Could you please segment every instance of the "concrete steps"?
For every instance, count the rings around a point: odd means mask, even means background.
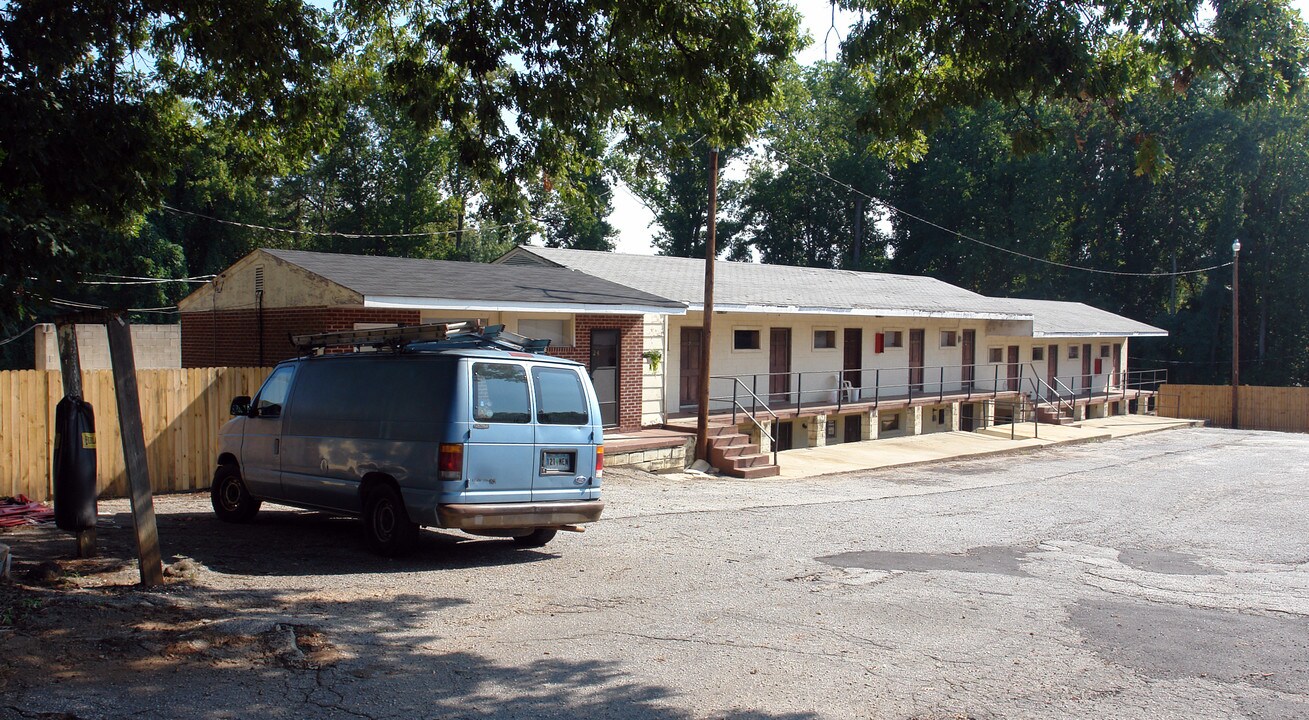
[[[780,473],[780,468],[771,462],[771,455],[760,452],[759,445],[751,442],[748,436],[737,431],[735,426],[726,425],[708,427],[709,445],[709,463],[723,473],[730,476],[748,479],[775,476]]]

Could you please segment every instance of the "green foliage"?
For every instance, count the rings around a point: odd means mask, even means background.
[[[705,257],[707,241],[710,162],[707,132],[693,133],[661,134],[656,127],[642,131],[643,143],[638,146],[629,142],[613,160],[621,176],[635,195],[652,211],[657,228],[651,243],[659,254],[683,257]],[[739,150],[726,149],[718,151],[719,176],[715,232],[715,246],[719,255],[732,250],[735,236],[741,231],[741,224],[733,219],[741,190],[740,183],[724,177],[729,166],[744,154]]]
[[[149,248],[137,246],[143,215],[156,206],[179,161],[200,132],[195,118],[225,122],[250,143],[267,146],[300,144],[309,136],[304,126],[317,111],[318,86],[332,50],[322,14],[297,0],[221,7],[207,3],[100,0],[74,4],[58,0],[28,0],[6,4],[0,18],[0,142],[0,325],[7,326],[64,293],[83,271],[123,270],[115,258],[141,256]]]
[[[1073,142],[1057,143],[1019,155],[1010,150],[1014,129],[1032,122],[1028,114],[994,105],[952,112],[930,137],[931,149],[922,160],[896,173],[890,201],[903,209],[1000,247],[1051,261],[1121,273],[1157,273],[1216,265],[1230,261],[1232,239],[1242,238],[1242,310],[1244,381],[1299,385],[1309,380],[1309,321],[1299,309],[1309,298],[1299,276],[1309,253],[1303,240],[1309,230],[1309,120],[1303,95],[1234,110],[1225,103],[1223,83],[1217,78],[1195,78],[1186,96],[1146,93],[1114,109],[1083,113],[1078,105],[1048,100],[1032,111],[1041,125]],[[1083,301],[1164,327],[1172,334],[1167,340],[1134,342],[1132,353],[1168,366],[1175,381],[1225,382],[1230,359],[1230,268],[1176,278],[1096,274],[1060,268],[979,246],[912,219],[897,217],[893,222],[891,267],[898,272],[927,274],[983,293]],[[1167,170],[1138,175],[1142,149],[1153,140],[1132,130],[1143,125],[1161,128],[1157,142],[1168,145]]]
[[[1237,0],[1158,2],[1127,0],[1085,0],[1039,3],[1014,0],[844,0],[842,7],[867,13],[843,44],[843,61],[874,79],[869,108],[861,117],[861,125],[880,137],[918,143],[956,107],[979,108],[992,101],[1008,107],[1034,107],[1047,100],[1070,101],[1116,113],[1121,105],[1147,92],[1184,93],[1194,79],[1220,76],[1219,96],[1233,106],[1290,95],[1303,84],[1309,58],[1304,27],[1286,0]],[[1141,155],[1143,172],[1162,171],[1156,146],[1146,143]]]
[[[854,126],[868,90],[859,78],[837,64],[821,63],[808,68],[793,70],[784,84],[779,111],[761,132],[769,152],[750,167],[740,216],[748,229],[741,238],[737,256],[747,256],[746,248],[756,251],[764,263],[872,270],[882,264],[882,242],[877,236],[874,208],[848,188],[876,197],[887,181],[887,148]],[[854,248],[857,225],[862,228],[863,244],[857,263]]]

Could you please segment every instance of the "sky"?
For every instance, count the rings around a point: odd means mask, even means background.
[[[857,14],[836,10],[834,31],[832,5],[822,0],[797,0],[796,4],[802,15],[802,26],[813,41],[796,55],[797,61],[803,65],[825,58],[835,59],[840,37],[844,38],[849,25],[857,18]],[[616,251],[621,253],[654,254],[651,238],[656,228],[651,226],[653,215],[625,185],[619,183],[613,190],[613,211],[608,219],[618,231]],[[1292,0],[1291,5],[1298,9],[1303,17],[1309,17],[1309,0]],[[736,168],[740,173],[744,168]]]

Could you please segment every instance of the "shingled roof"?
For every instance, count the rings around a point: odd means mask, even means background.
[[[755,312],[829,313],[867,316],[969,318],[1005,320],[1029,320],[1032,315],[1003,302],[928,277],[723,261],[715,263],[715,310]],[[703,307],[704,263],[698,259],[521,246],[501,257],[496,263],[521,267],[539,264],[568,268],[682,302],[695,311]]]
[[[271,249],[263,249],[266,253],[362,295],[365,307],[432,307],[482,309],[549,309],[561,311],[592,311],[598,308],[635,313],[646,312],[681,314],[686,309],[683,303],[570,269],[555,267],[518,267],[478,263]]]
[[[1128,337],[1153,337],[1168,336],[1167,331],[1126,317],[1081,303],[1060,301],[1023,299],[996,299],[1016,312],[1029,313],[1033,318],[1033,337],[1090,337],[1105,336]]]

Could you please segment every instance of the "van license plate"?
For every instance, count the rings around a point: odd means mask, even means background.
[[[542,459],[542,468],[543,472],[567,473],[573,473],[575,466],[575,452],[569,451],[558,452],[544,451]]]

